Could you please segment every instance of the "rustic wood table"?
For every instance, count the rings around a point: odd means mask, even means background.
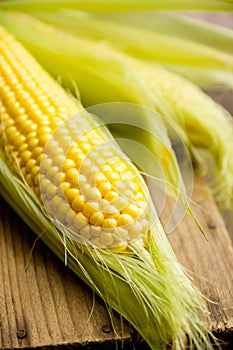
[[[105,305],[99,298],[93,295],[92,291],[59,260],[53,254],[40,240],[35,241],[36,237],[30,230],[4,201],[0,198],[0,349],[64,349],[116,349],[116,342],[122,349],[146,349],[146,346],[133,329],[125,322],[122,330],[118,314],[116,318],[118,334],[114,339]],[[211,194],[203,180],[196,179],[193,195],[193,199],[197,204],[195,210],[197,216],[205,230],[208,240],[207,242],[199,232],[190,217],[186,216],[176,230],[168,236],[180,262],[193,272],[194,282],[209,300],[208,305],[210,312],[212,329],[225,342],[225,348],[233,349],[233,246],[228,232]],[[162,217],[166,217],[167,206]]]

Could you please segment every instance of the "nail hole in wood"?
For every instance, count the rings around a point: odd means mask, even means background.
[[[105,333],[109,333],[113,330],[112,329],[110,325],[103,325],[101,328],[101,330]]]
[[[210,220],[208,224],[208,227],[211,229],[215,229],[216,227],[216,223],[215,225],[214,221]]]
[[[18,330],[17,333],[17,337],[18,339],[22,339],[26,338],[27,334],[26,330],[20,329],[22,330]]]

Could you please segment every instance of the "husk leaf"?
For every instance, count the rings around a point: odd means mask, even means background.
[[[151,14],[143,13],[139,15],[135,14],[135,22],[138,18],[139,25],[131,24],[132,13],[122,15],[123,19],[118,15],[116,20],[110,21],[114,14],[102,19],[92,14],[69,10],[59,10],[61,11],[34,13],[34,15],[50,24],[55,25],[79,37],[85,37],[93,40],[106,42],[113,46],[118,50],[145,61],[158,63],[173,71],[185,76],[196,83],[201,86],[222,85],[233,87],[233,57],[231,52],[228,53],[219,48],[221,42],[225,42],[225,46],[233,47],[233,35],[231,31],[227,29],[227,34],[220,35],[220,30],[218,27],[219,39],[219,44],[215,43],[214,38],[214,34],[207,36],[206,41],[209,38],[208,44],[200,42],[191,38],[185,39],[175,35],[172,30],[166,34],[159,30],[151,30],[140,26],[140,21],[142,21],[144,16],[154,23],[161,23],[164,17],[164,22],[169,23],[169,18],[158,15],[151,18]],[[206,25],[203,29],[199,28],[199,37],[204,38],[206,31]],[[129,23],[125,22],[129,15]],[[197,31],[195,29],[195,36]]]
[[[195,12],[190,10],[188,13],[165,11],[139,11],[141,12],[133,11],[125,12],[121,13],[115,12],[92,14],[97,18],[101,18],[115,23],[116,24],[125,25],[132,28],[143,29],[147,31],[152,32],[169,35],[179,38],[186,39],[187,41],[200,43],[226,53],[233,54],[233,47],[232,43],[233,39],[233,31],[229,28],[208,22],[207,21],[209,15],[211,19],[211,12]],[[231,20],[232,13],[226,14],[224,18]],[[200,19],[206,15],[207,20]],[[217,15],[213,14],[213,18]]]

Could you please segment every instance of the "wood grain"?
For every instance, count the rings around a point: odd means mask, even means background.
[[[219,212],[215,202],[203,180],[197,178],[194,184],[193,200],[195,203],[192,208],[203,228],[207,238],[202,237],[193,220],[186,215],[175,231],[169,234],[169,239],[173,247],[180,262],[191,271],[195,283],[209,301],[208,305],[210,312],[212,329],[222,338],[233,340],[233,249],[232,242],[227,231],[223,220]],[[168,218],[169,207],[173,206],[171,199],[163,212],[161,220],[165,221],[164,217]]]
[[[97,349],[97,344],[105,343],[103,348],[110,349],[111,345],[115,346],[109,320],[105,305],[94,295],[91,290],[87,287],[47,249],[41,241],[37,242],[32,252],[32,248],[36,237],[1,198],[0,225],[0,349],[27,348],[54,346],[61,344],[75,344],[80,345],[87,344],[87,349]],[[116,329],[119,335],[116,339],[126,339],[130,337],[130,327],[125,323],[122,335],[120,319],[116,318]],[[19,334],[23,335],[23,330],[26,336],[21,339]],[[95,311],[92,312],[93,302]]]
[[[60,261],[38,239],[33,250],[32,249],[36,237],[9,207],[5,202],[1,199],[0,224],[0,349],[39,348],[47,348],[56,349],[61,346],[67,349],[71,347],[90,349],[115,349],[116,347],[106,309],[104,304],[97,296],[93,301],[93,293]],[[222,218],[211,195],[203,181],[198,179],[195,183],[193,200],[197,203],[194,208],[197,216],[205,230],[208,240],[204,239],[190,217],[185,216],[182,222],[173,232],[169,234],[169,238],[180,262],[194,273],[194,281],[206,297],[215,303],[208,302],[213,330],[229,344],[229,350],[233,343],[233,249],[232,244]],[[122,335],[120,319],[116,316],[117,328],[119,335],[116,340],[125,339],[122,349],[132,349],[133,342],[137,349],[144,348],[145,343],[138,343],[138,338],[133,339],[130,326],[125,322]],[[165,227],[173,206],[173,201],[169,198],[161,215]],[[91,315],[93,302],[95,302],[94,310]]]

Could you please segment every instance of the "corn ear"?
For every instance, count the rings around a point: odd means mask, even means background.
[[[91,106],[104,102],[114,102],[123,101],[145,106],[154,111],[155,101],[146,85],[132,70],[129,64],[123,60],[120,54],[116,56],[114,52],[109,51],[107,55],[100,55],[98,47],[92,50],[88,42],[80,39],[80,43],[74,40],[65,52],[58,37],[55,46],[51,46],[50,40],[55,33],[53,28],[48,26],[28,15],[21,13],[6,13],[0,12],[1,21],[16,35],[20,35],[20,39],[34,54],[39,59],[42,64],[48,64],[47,68],[57,77],[61,72],[62,74],[62,83],[68,88],[75,93],[73,81],[77,83],[84,105]],[[135,113],[132,120],[125,116],[125,122],[128,126],[133,125],[139,128],[150,131],[146,138],[142,138],[140,134],[131,129],[130,134],[137,141],[144,144],[152,152],[162,168],[166,185],[166,189],[169,194],[180,200],[181,204],[187,207],[189,203],[186,193],[184,184],[174,152],[171,146],[171,142],[167,134],[166,128],[160,118],[153,118],[151,114],[142,109],[140,113]],[[125,127],[117,130],[112,122],[110,113],[106,117],[112,133],[118,137],[125,136],[124,131]],[[79,58],[83,65],[77,66],[77,44],[80,48],[79,53]],[[162,110],[167,101],[160,100],[156,97],[157,102]],[[64,64],[70,68],[63,74],[60,67]],[[156,164],[153,169],[153,176],[158,177],[160,172],[157,173]],[[25,25],[30,27],[32,31],[24,31]],[[103,76],[102,71],[112,72],[111,74]],[[55,58],[54,63],[50,65],[52,58]],[[113,61],[115,69],[111,71]],[[91,86],[87,81],[92,81]],[[41,43],[39,48],[36,44]],[[127,76],[125,72],[128,67]],[[46,33],[50,35],[44,37]],[[165,160],[164,155],[168,155]],[[14,18],[18,18],[16,22]],[[103,113],[102,119],[105,117]],[[172,123],[172,127],[176,128]],[[103,89],[98,87],[103,86]]]
[[[150,108],[157,111],[174,126],[180,137],[184,141],[201,170],[203,174],[211,175],[211,183],[215,194],[222,208],[232,208],[233,204],[232,147],[233,140],[232,133],[231,115],[201,91],[198,87],[179,76],[171,73],[158,66],[147,64],[122,54],[103,42],[97,42],[72,36],[35,19],[31,16],[21,13],[5,13],[0,15],[3,22],[36,56],[45,67],[55,76],[62,73],[63,82],[66,87],[73,87],[66,75],[71,75],[78,84],[85,106],[106,102],[121,101],[133,102]],[[206,154],[210,154],[211,163],[206,161]],[[101,75],[104,70],[105,76]],[[153,131],[153,124],[150,125]]]
[[[70,114],[84,109],[64,92],[42,69],[15,39],[2,28],[0,28],[1,48],[1,60],[4,65],[1,70],[2,112],[0,143],[0,188],[1,194],[32,229],[62,260],[65,254],[68,266],[90,286],[108,305],[116,310],[138,330],[152,349],[165,349],[169,343],[173,349],[181,350],[188,344],[190,348],[205,349],[212,349],[211,341],[212,337],[204,320],[200,318],[200,313],[207,317],[207,309],[199,292],[192,285],[183,269],[176,260],[159,220],[155,220],[149,230],[145,229],[145,239],[134,240],[128,243],[129,250],[122,253],[107,247],[101,247],[85,239],[75,240],[74,236],[82,238],[82,230],[78,229],[70,236],[70,230],[58,217],[49,216],[43,203],[43,188],[42,184],[45,166],[43,157],[38,158],[38,147],[47,155],[48,150],[54,151],[51,161],[55,161],[58,150],[62,148],[64,153],[62,160],[63,167],[71,166],[71,162],[67,162],[69,155],[65,150],[64,142],[73,145],[67,137],[68,126]],[[98,122],[85,112],[77,120],[78,125],[88,124],[87,133],[95,134],[99,144],[112,140],[120,157],[122,153],[104,128],[98,129]],[[148,193],[146,186],[139,173],[136,173],[140,193],[143,195]],[[32,155],[36,153],[40,168],[39,184],[36,180],[38,173],[34,172],[36,164]],[[118,160],[136,171],[130,161],[122,159]],[[57,142],[61,142],[60,147],[54,144],[52,136],[59,135]],[[152,205],[148,213],[152,219],[156,214]],[[47,190],[45,195],[53,200],[54,196],[49,196]],[[52,169],[51,164],[47,169],[46,174]],[[26,152],[31,158],[22,155]],[[54,186],[58,185],[53,177]],[[96,227],[90,223],[90,229]],[[81,189],[79,182],[77,189]],[[23,168],[26,160],[26,169]]]

